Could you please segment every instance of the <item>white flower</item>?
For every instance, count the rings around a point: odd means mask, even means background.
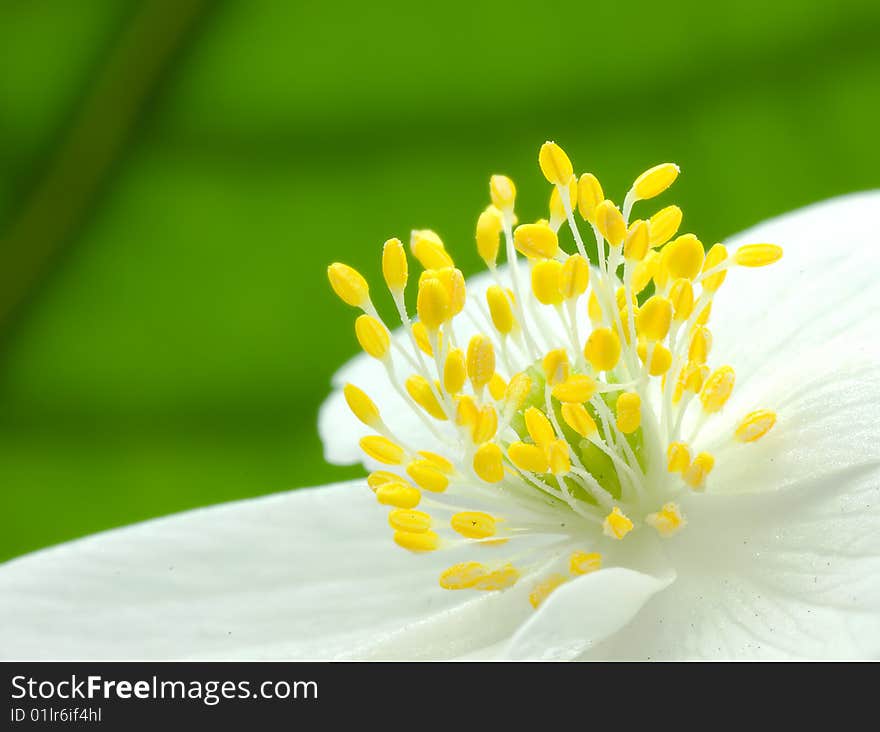
[[[385,435],[365,444],[369,455],[387,463],[370,481],[384,507],[363,480],[204,509],[99,535],[9,562],[0,568],[0,652],[4,657],[97,658],[689,658],[874,657],[880,654],[880,379],[873,286],[880,272],[875,218],[880,192],[838,198],[776,219],[730,240],[729,262],[776,255],[774,248],[744,249],[742,245],[770,241],[785,244],[785,258],[768,268],[730,271],[711,312],[715,343],[691,345],[707,296],[688,309],[686,287],[707,282],[690,258],[696,249],[685,236],[661,248],[675,277],[658,277],[657,293],[671,301],[671,319],[658,300],[616,320],[595,311],[587,318],[588,293],[598,292],[601,307],[616,295],[612,267],[593,269],[588,292],[557,276],[551,259],[533,260],[534,296],[552,301],[555,287],[572,287],[558,309],[530,302],[528,264],[522,260],[516,287],[505,268],[467,282],[467,301],[452,330],[448,323],[460,283],[453,273],[438,271],[445,251],[428,232],[416,233],[417,254],[433,268],[419,310],[436,354],[466,347],[478,330],[487,335],[462,356],[466,386],[452,355],[432,359],[414,349],[407,331],[385,337],[379,321],[362,321],[358,338],[375,357],[359,356],[342,369],[318,420],[328,461],[355,463],[362,436]],[[599,200],[581,209],[620,260],[627,251],[628,285],[640,263],[638,224],[623,224],[635,199],[648,198],[678,172],[664,166],[637,181],[621,213]],[[488,231],[512,234],[512,194],[495,178]],[[497,283],[518,291],[509,313],[495,314],[505,338],[487,324],[486,292]],[[563,152],[545,146],[540,162],[551,183],[571,179]],[[342,269],[336,289],[377,318],[356,277]],[[524,395],[504,394],[489,358],[497,355],[498,372],[530,376]],[[519,248],[536,247],[568,217],[557,194],[550,221]],[[588,333],[606,328],[623,352],[612,365],[614,347],[580,350]],[[425,381],[397,389],[385,379],[388,352],[393,377],[424,369]],[[402,282],[397,246],[393,242],[384,274],[394,289]],[[735,366],[735,389],[727,370],[700,370],[707,345],[712,366]],[[381,408],[381,419],[360,391],[342,390],[349,382],[364,388]],[[392,545],[386,524],[389,511],[396,540],[412,554]],[[494,262],[484,227],[480,254]],[[579,197],[581,204],[595,191],[588,177]],[[520,325],[510,330],[503,319],[511,314]],[[365,422],[352,418],[346,400]]]

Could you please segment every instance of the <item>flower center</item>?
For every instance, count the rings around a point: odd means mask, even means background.
[[[365,278],[348,266],[336,262],[327,270],[333,290],[348,304],[363,310],[354,327],[362,349],[385,366],[389,383],[423,426],[422,434],[395,434],[365,390],[346,384],[344,395],[354,415],[374,432],[359,442],[368,458],[385,466],[367,479],[379,502],[390,507],[389,521],[397,544],[413,552],[447,550],[467,556],[444,571],[439,582],[446,589],[501,590],[528,573],[538,578],[530,597],[535,607],[565,579],[601,568],[602,548],[642,528],[670,537],[687,524],[675,497],[685,491],[703,491],[716,459],[702,439],[704,425],[723,409],[735,385],[731,366],[709,367],[712,338],[708,325],[713,299],[732,267],[758,267],[777,261],[783,251],[773,244],[746,245],[730,255],[721,243],[707,250],[693,233],[676,236],[683,216],[678,206],[667,206],[646,219],[629,220],[634,204],[665,192],[679,174],[677,165],[658,164],[638,177],[619,208],[607,198],[592,173],[575,177],[570,160],[558,145],[548,142],[540,150],[539,165],[552,187],[549,219],[516,226],[514,182],[500,174],[490,178],[491,205],[480,215],[476,228],[477,249],[489,272],[485,282],[468,287],[440,238],[432,231],[413,231],[409,248],[423,268],[418,280],[417,319],[410,318],[403,296],[410,277],[405,249],[397,238],[384,243],[382,270],[403,327],[401,335],[393,338],[372,303]],[[744,416],[729,437],[730,444],[755,442],[775,426],[776,415],[759,409]],[[575,213],[588,225],[596,245],[591,261]],[[577,250],[567,254],[559,245],[559,231],[566,224]],[[497,266],[503,249],[508,266]]]

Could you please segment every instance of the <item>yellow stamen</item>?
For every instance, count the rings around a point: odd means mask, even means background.
[[[559,193],[560,188],[555,185],[551,192],[550,205],[549,203],[551,226],[557,227],[566,220],[567,216],[563,200]],[[577,209],[578,183],[576,178],[573,175],[566,187],[569,200],[569,207],[572,211]]]
[[[473,587],[482,578],[489,572],[485,566],[477,562],[464,562],[451,566],[442,572],[439,578],[439,583],[442,588],[452,590],[468,589]]]
[[[468,395],[457,396],[456,419],[456,424],[463,426],[473,426],[478,418],[479,410],[473,398]]]
[[[501,214],[496,207],[490,206],[479,215],[476,230],[476,239],[478,252],[480,256],[490,269],[495,267],[500,246],[500,237],[502,229]]]
[[[450,394],[457,394],[462,390],[467,378],[467,371],[465,359],[463,352],[459,349],[451,349],[448,354],[444,366],[443,376],[444,380],[444,388]]]
[[[641,307],[635,319],[636,333],[652,341],[659,341],[665,338],[671,323],[673,307],[669,299],[655,294],[647,300]]]
[[[688,357],[689,361],[700,364],[706,363],[712,344],[712,338],[710,330],[704,326],[698,326],[695,330],[688,351]]]
[[[389,524],[392,528],[400,531],[416,533],[423,533],[429,530],[432,525],[432,520],[430,515],[421,511],[409,509],[395,509],[390,512],[388,518]]]
[[[338,297],[347,304],[356,307],[362,307],[369,302],[369,287],[363,276],[350,266],[337,262],[328,267],[328,277],[332,288]]]
[[[638,220],[630,226],[625,239],[623,251],[625,259],[635,262],[640,261],[646,256],[649,246],[649,228],[647,223],[642,220]]]
[[[386,327],[374,317],[365,314],[358,317],[355,322],[356,337],[363,350],[369,355],[379,360],[384,359],[388,352],[390,345],[390,336]]]
[[[486,296],[487,302],[492,320],[495,327],[502,335],[507,335],[511,333],[516,325],[516,320],[512,310],[511,298],[505,290],[496,285],[492,285],[487,289]]]
[[[596,392],[598,388],[597,382],[590,376],[579,374],[569,376],[565,381],[556,384],[552,389],[552,395],[561,402],[580,403],[586,402],[590,400]]]
[[[644,258],[637,264],[633,270],[632,281],[632,289],[634,294],[637,295],[645,289],[655,274],[660,261],[660,254],[653,250],[648,252]]]
[[[563,266],[558,260],[541,260],[532,266],[531,277],[532,291],[538,301],[546,305],[556,305],[563,301],[563,295],[560,289],[560,281]]]
[[[715,461],[713,456],[707,452],[700,452],[694,459],[690,466],[684,471],[683,476],[686,483],[694,490],[701,490],[704,486],[706,478],[714,466]]]
[[[768,265],[780,259],[783,254],[782,248],[776,245],[770,244],[753,244],[740,247],[734,254],[734,260],[738,265],[748,267],[760,267]]]
[[[652,353],[651,358],[651,362],[648,371],[650,376],[658,376],[666,373],[672,365],[672,355],[669,349],[661,343],[654,343],[651,348]],[[642,363],[646,363],[648,351],[648,344],[644,343],[640,343],[637,347],[637,353]]]
[[[554,349],[546,354],[542,362],[542,367],[548,384],[552,386],[567,379],[570,371],[570,366],[565,349]]]
[[[438,535],[432,531],[427,531],[418,533],[398,530],[394,532],[393,538],[396,543],[403,548],[413,552],[419,553],[432,551],[437,549],[440,545],[440,540]]]
[[[727,258],[727,250],[722,244],[717,243],[708,250],[702,271],[705,272],[714,268],[722,264]],[[707,292],[713,293],[717,291],[723,283],[727,275],[727,270],[721,270],[702,280],[703,289]]]
[[[406,481],[399,476],[388,471],[380,470],[369,473],[367,480],[368,484],[374,492],[381,486],[389,483],[402,482],[406,485]]]
[[[605,198],[602,188],[597,178],[592,173],[586,173],[580,176],[578,183],[578,208],[581,215],[586,221],[595,222],[595,212],[596,208]]]
[[[488,441],[493,438],[497,430],[498,422],[497,413],[493,405],[487,404],[480,409],[472,429],[472,437],[474,444],[481,444]]]
[[[649,169],[640,175],[633,184],[633,190],[637,200],[649,199],[657,196],[669,188],[676,180],[680,171],[679,167],[672,163],[663,163]]]
[[[384,436],[373,435],[363,437],[358,443],[365,454],[378,462],[385,464],[393,465],[402,464],[405,454],[403,448]]]
[[[682,211],[677,205],[671,205],[662,209],[653,215],[649,220],[649,241],[652,248],[661,246],[670,240],[677,232],[681,224],[682,218]]]
[[[559,281],[559,289],[565,299],[570,299],[578,297],[584,293],[587,289],[590,275],[589,264],[586,259],[579,254],[574,254],[567,259],[563,265]]]
[[[617,398],[616,405],[616,424],[619,430],[625,434],[630,434],[636,431],[639,427],[641,423],[641,398],[636,392],[624,392]]]
[[[545,414],[540,410],[535,407],[530,407],[524,411],[524,418],[527,430],[529,435],[536,444],[543,447],[556,439],[556,434],[551,423]]]
[[[583,437],[588,438],[597,433],[597,425],[586,409],[582,404],[570,403],[564,403],[561,409],[562,416],[567,425],[577,433]]]
[[[621,354],[621,346],[620,339],[611,329],[603,327],[593,330],[586,342],[584,349],[584,355],[596,371],[611,371],[617,364]]]
[[[467,373],[475,390],[478,391],[488,384],[495,372],[495,358],[494,347],[491,340],[481,333],[472,337],[469,343],[467,353]]]
[[[380,423],[380,414],[378,408],[368,395],[360,389],[352,384],[346,384],[343,390],[344,397],[352,413],[364,424],[373,428]]]
[[[376,490],[376,496],[379,504],[391,506],[403,509],[411,509],[416,507],[420,503],[421,497],[421,493],[416,489],[401,482],[389,482],[379,486]]]
[[[671,502],[663,505],[660,511],[648,515],[645,520],[648,525],[653,527],[662,537],[669,537],[676,533],[684,527],[687,522],[682,515],[677,504]]]
[[[496,529],[496,519],[492,516],[484,512],[474,511],[466,511],[454,514],[451,519],[451,526],[454,531],[467,538],[474,539],[484,539],[495,535]]]
[[[548,461],[549,471],[558,476],[567,474],[571,470],[570,455],[570,449],[567,441],[563,439],[556,439],[547,444],[545,451]]]
[[[599,204],[595,210],[595,223],[602,236],[613,246],[620,246],[623,242],[626,235],[626,225],[622,214],[612,201],[606,199]]]
[[[602,558],[601,554],[594,552],[588,553],[580,551],[576,551],[571,554],[569,561],[569,570],[572,575],[582,575],[591,573],[597,571],[601,568]]]
[[[408,276],[408,265],[405,250],[399,239],[393,238],[386,241],[383,248],[382,265],[383,274],[386,284],[391,292],[396,293],[402,292],[407,284]]]
[[[735,438],[741,442],[753,442],[759,439],[769,432],[775,424],[777,418],[775,412],[768,410],[756,410],[746,415],[740,422],[735,431]]]
[[[407,473],[414,481],[418,486],[425,490],[436,493],[440,493],[445,491],[449,484],[449,480],[446,474],[435,464],[431,460],[424,459],[411,461],[406,469]]]
[[[417,312],[421,321],[429,331],[435,331],[450,317],[450,299],[447,289],[438,277],[427,277],[419,281],[417,301]]]
[[[674,279],[681,278],[692,280],[698,275],[704,262],[705,255],[702,243],[691,233],[680,236],[668,245],[665,251],[666,255],[666,265],[668,269],[669,276]]]
[[[531,259],[553,259],[559,251],[557,233],[546,223],[539,222],[537,223],[519,225],[514,232],[514,242],[516,250]]]
[[[502,400],[506,392],[507,385],[502,376],[497,371],[489,381],[488,387],[490,394],[494,400],[498,401]]]
[[[420,456],[427,460],[445,474],[450,475],[454,473],[454,467],[451,461],[438,454],[426,450],[418,451]]]
[[[667,451],[667,468],[670,473],[681,473],[689,467],[691,460],[689,446],[683,442],[673,442],[669,444]]]
[[[673,309],[673,317],[676,322],[680,323],[686,321],[690,316],[693,310],[694,302],[694,294],[693,287],[689,279],[680,278],[674,281],[670,289],[669,296]]]
[[[473,588],[478,590],[487,591],[497,591],[509,588],[517,582],[520,576],[519,572],[513,565],[508,564],[499,569],[488,573],[480,578],[474,583]]]
[[[615,506],[610,514],[607,515],[603,523],[603,533],[607,536],[611,538],[620,540],[634,528],[633,522],[621,511],[619,507]]]
[[[708,413],[714,413],[720,411],[730,396],[735,382],[735,371],[729,366],[724,366],[713,372],[704,383],[699,396],[704,410]]]
[[[497,483],[504,479],[503,457],[503,453],[500,447],[493,443],[485,443],[479,447],[474,456],[473,461],[473,467],[475,472],[479,478],[488,483]]]
[[[549,596],[554,590],[567,581],[565,577],[559,574],[552,574],[535,586],[529,596],[529,600],[533,608],[537,609]]]
[[[505,408],[509,410],[518,410],[522,407],[530,392],[532,387],[532,379],[526,374],[521,372],[512,377],[507,387],[504,398],[505,404]]]
[[[415,230],[411,232],[410,247],[413,254],[422,265],[424,269],[438,269],[455,267],[451,257],[446,251],[442,241],[436,233],[430,230]]]
[[[549,140],[543,144],[539,152],[539,164],[544,177],[552,184],[567,186],[573,175],[573,167],[571,161],[559,145]]]
[[[497,174],[490,177],[490,195],[493,205],[501,211],[512,212],[515,204],[516,192],[516,188],[512,180],[506,176]]]
[[[420,350],[429,356],[433,356],[433,349],[431,345],[426,326],[420,321],[412,324],[413,335]],[[442,334],[438,334],[438,339],[442,344]]]
[[[405,383],[406,390],[415,402],[430,415],[436,419],[442,421],[448,419],[443,408],[439,402],[432,386],[425,378],[419,375],[413,375],[408,377]]]
[[[508,456],[515,466],[521,470],[534,473],[546,473],[550,465],[543,449],[536,445],[520,442],[514,442],[508,448]]]

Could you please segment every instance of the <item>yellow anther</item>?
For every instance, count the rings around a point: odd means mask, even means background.
[[[597,206],[594,213],[595,219],[595,224],[602,236],[613,246],[621,246],[625,238],[627,231],[625,222],[622,214],[612,201],[606,199]]]
[[[417,312],[420,320],[429,331],[436,331],[450,316],[450,301],[447,289],[438,277],[429,277],[420,280],[417,301]]]
[[[671,244],[661,250],[653,276],[656,291],[660,293],[665,293],[670,276],[668,264]]]
[[[421,511],[409,509],[395,509],[390,512],[388,517],[389,525],[394,529],[401,531],[416,533],[422,533],[429,530],[433,524],[430,515]]]
[[[500,237],[502,229],[501,215],[498,209],[493,206],[489,206],[479,216],[476,228],[476,240],[478,252],[480,256],[490,269],[495,267],[500,246]]]
[[[596,208],[605,198],[602,188],[598,180],[593,174],[586,173],[580,176],[578,183],[578,208],[582,217],[587,221],[591,222],[595,222],[595,212]]]
[[[549,206],[551,227],[557,228],[567,219],[567,215],[562,197],[559,193],[560,189],[557,185],[552,189]],[[577,207],[578,185],[576,178],[572,177],[567,186],[568,197],[570,210],[574,211]]]
[[[666,537],[674,535],[688,523],[682,515],[680,510],[677,504],[671,502],[663,505],[660,511],[655,513],[650,514],[645,518],[645,522],[656,530],[661,536]]]
[[[506,390],[504,399],[505,403],[505,409],[514,411],[518,410],[522,407],[532,388],[532,379],[526,374],[521,372],[514,375],[509,382]]]
[[[390,336],[387,329],[382,323],[372,316],[364,314],[356,318],[355,327],[357,340],[364,351],[371,356],[380,360],[384,359],[388,352],[390,345]]]
[[[722,244],[717,243],[711,247],[706,255],[702,271],[706,272],[724,263],[727,258],[727,250]],[[703,289],[708,292],[714,292],[718,290],[725,280],[727,273],[726,268],[706,277],[702,281]]]
[[[655,275],[660,259],[660,255],[656,252],[651,250],[646,255],[634,268],[631,282],[633,294],[637,295],[645,289]]]
[[[474,471],[480,479],[488,483],[498,483],[504,478],[503,453],[500,447],[493,443],[485,443],[478,448],[474,455],[473,462]]]
[[[436,395],[433,386],[423,377],[419,375],[413,375],[406,379],[405,385],[407,392],[416,403],[429,414],[436,419],[442,421],[447,419],[445,412]]]
[[[394,532],[393,538],[396,543],[403,548],[416,553],[427,552],[435,550],[440,546],[440,540],[438,535],[432,531],[418,532],[398,531]]]
[[[346,384],[343,390],[344,397],[352,413],[364,424],[370,427],[374,427],[381,422],[380,415],[378,408],[368,395],[360,389],[352,384]]]
[[[476,581],[472,588],[484,591],[497,591],[509,588],[517,582],[520,576],[519,572],[513,565],[508,564],[498,569],[486,574]]]
[[[710,300],[705,306],[697,317],[695,321],[697,325],[705,325],[708,321],[711,313],[712,303]]]
[[[669,244],[666,249],[666,265],[671,279],[684,278],[693,280],[701,270],[705,256],[703,245],[693,234],[686,234],[679,237]]]
[[[508,456],[515,466],[521,470],[534,473],[546,473],[548,469],[549,465],[548,459],[543,449],[537,445],[520,442],[514,442],[508,448]]]
[[[595,326],[603,321],[603,314],[602,309],[595,291],[591,291],[588,301],[588,314],[591,321]]]
[[[430,492],[439,493],[445,491],[449,483],[449,477],[432,461],[425,459],[411,461],[406,468],[407,473],[419,487]]]
[[[568,377],[565,381],[557,383],[552,389],[552,395],[561,402],[577,403],[581,403],[589,401],[597,391],[598,386],[595,379],[587,375],[580,374],[576,374]]]
[[[472,428],[472,437],[474,444],[481,444],[487,442],[493,438],[497,430],[498,424],[497,412],[492,405],[487,404],[481,407]]]
[[[423,323],[419,321],[412,324],[413,336],[419,349],[429,356],[433,356],[433,351],[427,329]],[[438,335],[438,339],[439,337],[442,343],[442,337]]]
[[[783,254],[782,248],[776,245],[770,244],[753,244],[740,247],[734,254],[734,260],[737,265],[748,267],[762,267],[773,263],[779,260]]]
[[[555,349],[548,352],[542,360],[542,366],[547,383],[551,386],[566,380],[570,372],[570,366],[567,353],[564,349]]]
[[[628,229],[624,243],[623,252],[625,259],[633,262],[640,261],[646,256],[649,246],[649,228],[647,223],[642,220],[637,220]]]
[[[430,230],[415,230],[411,232],[410,247],[413,254],[422,265],[424,269],[440,269],[454,266],[454,262],[446,250],[440,237],[434,232]]]
[[[557,439],[547,444],[545,450],[548,461],[549,470],[555,475],[559,476],[567,474],[571,470],[570,453],[570,449],[566,440],[562,439]]]
[[[618,308],[625,311],[625,307],[627,302],[627,294],[625,286],[621,286],[616,289],[615,298],[616,304]],[[629,301],[633,306],[637,306],[637,299],[631,291]]]
[[[453,463],[441,455],[426,450],[422,450],[417,453],[422,457],[427,460],[445,474],[450,475],[454,473],[454,467]]]
[[[574,254],[567,259],[563,264],[559,282],[559,288],[564,299],[570,299],[581,296],[587,289],[590,275],[589,264],[587,260],[579,254]]]
[[[764,436],[775,425],[777,417],[773,411],[765,410],[756,410],[746,415],[740,422],[735,431],[735,438],[741,442],[753,442]]]
[[[512,180],[506,176],[497,174],[490,177],[490,195],[493,205],[501,211],[511,212],[514,208],[516,195],[516,188]]]
[[[447,318],[456,315],[463,309],[466,298],[466,287],[463,275],[457,268],[447,267],[446,268],[425,270],[420,277],[419,283],[421,288],[422,282],[431,279],[438,279],[446,291],[449,304],[449,310]]]
[[[476,422],[479,413],[479,409],[471,396],[467,395],[457,396],[456,419],[456,424],[463,426],[473,426]]]
[[[679,167],[672,163],[663,163],[649,169],[640,175],[634,183],[632,189],[637,200],[641,200],[653,198],[667,190],[676,180],[680,171]]]
[[[648,356],[648,350],[652,350],[651,361],[648,371],[650,376],[658,376],[666,373],[671,366],[672,360],[672,355],[669,349],[661,343],[657,342],[653,342],[653,344],[641,343],[637,346],[637,353],[642,363],[646,363]]]
[[[516,250],[531,259],[553,259],[559,251],[557,234],[545,221],[536,223],[519,225],[514,232],[514,242]]]
[[[569,561],[569,570],[572,575],[582,575],[591,573],[601,569],[602,557],[600,553],[593,552],[589,553],[580,551],[576,551],[571,554]]]
[[[696,456],[691,464],[683,473],[683,479],[693,490],[699,490],[703,488],[707,477],[713,468],[715,461],[713,456],[707,452],[701,452]]]
[[[712,338],[710,330],[704,326],[697,326],[693,336],[689,345],[688,356],[689,361],[699,364],[706,363],[712,344]]]
[[[388,438],[383,436],[375,435],[363,437],[358,444],[366,455],[380,463],[392,465],[402,464],[405,456],[404,449]]]
[[[711,413],[720,411],[729,398],[735,384],[735,372],[731,366],[723,366],[712,373],[704,383],[700,392],[700,398],[704,411]]]
[[[369,286],[363,276],[350,266],[338,262],[330,265],[327,271],[331,286],[337,296],[347,304],[356,307],[362,307],[369,302]]]
[[[584,438],[589,438],[597,433],[597,426],[595,421],[582,404],[576,403],[563,403],[561,411],[563,419],[568,426]]]
[[[649,220],[649,241],[651,247],[660,247],[672,238],[677,232],[681,224],[682,218],[682,211],[677,205],[671,205],[662,209],[653,215]]]
[[[533,608],[537,609],[549,596],[554,590],[567,581],[566,577],[559,574],[552,574],[535,586],[529,596],[529,600]]]
[[[539,163],[542,173],[548,181],[553,184],[567,186],[573,175],[573,165],[566,154],[559,145],[549,140],[543,144],[539,152]]]
[[[614,539],[621,539],[635,527],[633,523],[616,505],[610,514],[607,515],[603,523],[603,533],[607,536]]]
[[[531,275],[532,290],[537,300],[546,305],[555,305],[562,302],[563,296],[560,287],[560,282],[563,266],[558,260],[543,260],[537,262],[532,266]]]
[[[421,493],[415,488],[402,482],[389,482],[381,485],[376,489],[376,496],[379,503],[385,505],[403,509],[411,509],[416,507],[420,503],[421,497]]]
[[[488,388],[491,396],[494,400],[499,401],[503,399],[506,393],[507,385],[502,376],[496,372],[489,381]]]
[[[673,309],[670,300],[657,294],[647,300],[639,310],[635,319],[636,333],[652,341],[659,341],[664,339],[669,330],[671,322]]]
[[[602,327],[594,329],[588,338],[584,348],[584,355],[596,371],[610,371],[617,365],[621,352],[621,345],[619,337],[610,328]]]
[[[692,312],[694,304],[694,296],[693,287],[690,280],[680,278],[673,282],[669,292],[669,298],[672,304],[674,321],[679,323],[688,319]]]
[[[542,411],[535,407],[528,407],[524,413],[524,421],[529,435],[536,444],[543,447],[556,439],[556,435],[552,425],[548,418]]]
[[[690,392],[695,394],[699,392],[709,375],[709,368],[704,364],[693,362],[689,362],[680,373],[673,397],[673,401],[677,404],[685,391]]]
[[[641,400],[638,394],[634,392],[624,392],[617,397],[616,404],[616,424],[619,430],[625,434],[630,434],[636,431],[640,427],[641,421]]]
[[[496,529],[496,519],[488,513],[476,511],[466,511],[457,513],[452,516],[450,524],[453,530],[464,537],[474,539],[481,539],[490,537],[495,535]]]
[[[399,239],[391,238],[385,242],[383,249],[382,264],[383,275],[388,288],[394,293],[398,293],[404,290],[408,279],[408,265],[405,250]]]
[[[487,302],[492,320],[495,327],[502,335],[509,335],[516,325],[516,320],[512,310],[511,300],[507,292],[502,288],[496,285],[492,285],[487,289],[486,296]]]
[[[375,492],[379,487],[388,483],[392,483],[401,482],[406,484],[406,480],[391,472],[382,470],[378,470],[370,473],[367,478],[368,485]]]
[[[462,389],[466,381],[467,375],[465,358],[463,352],[459,349],[451,349],[447,355],[443,372],[444,388],[448,394],[458,394]]]
[[[691,456],[689,446],[683,442],[673,442],[669,444],[667,451],[667,471],[673,473],[681,473],[689,467],[691,460]]]
[[[439,578],[439,583],[442,588],[452,590],[468,589],[473,587],[476,583],[488,573],[488,571],[485,566],[477,562],[465,562],[453,565],[442,572]]]
[[[488,384],[495,372],[495,358],[494,347],[491,340],[481,333],[472,337],[469,343],[467,353],[467,373],[475,390],[478,391]]]

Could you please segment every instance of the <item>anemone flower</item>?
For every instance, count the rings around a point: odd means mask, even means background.
[[[677,235],[683,215],[675,205],[634,220],[633,209],[666,190],[678,176],[678,166],[663,163],[640,175],[618,209],[589,172],[577,178],[562,148],[550,142],[541,147],[539,166],[552,186],[549,219],[516,225],[514,184],[502,175],[490,179],[491,205],[478,217],[476,245],[489,270],[466,283],[438,235],[428,230],[412,232],[410,252],[421,265],[414,315],[406,310],[409,258],[399,239],[385,242],[383,275],[402,326],[390,333],[358,272],[337,262],[328,269],[332,287],[345,302],[361,310],[354,329],[364,352],[341,369],[318,420],[327,458],[331,463],[365,462],[369,478],[204,509],[105,533],[8,562],[0,568],[0,651],[8,658],[405,658],[616,659],[877,657],[880,653],[880,381],[874,288],[880,262],[874,217],[880,205],[878,192],[846,196],[779,217],[707,250],[694,234]]]

